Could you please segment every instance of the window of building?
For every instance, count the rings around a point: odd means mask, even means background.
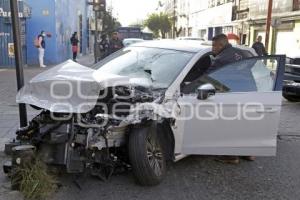
[[[188,35],[189,37],[192,36],[192,28],[190,26],[188,29]]]
[[[207,33],[206,29],[202,29],[198,31],[198,35],[199,37],[204,39],[205,37],[206,39],[206,31]]]
[[[299,10],[300,10],[300,0],[293,0],[293,9],[294,11]]]
[[[209,0],[208,7],[209,5],[209,9],[210,8],[221,5],[231,2],[233,2],[233,0]]]
[[[231,26],[226,26],[222,27],[222,33],[226,34],[234,32],[233,31],[233,27]]]
[[[209,0],[208,7],[209,5],[209,8],[215,7],[216,1],[217,0]]]
[[[217,6],[220,5],[224,4],[225,2],[226,4],[225,0],[217,0]]]

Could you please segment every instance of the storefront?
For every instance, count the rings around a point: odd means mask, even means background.
[[[293,20],[293,18],[274,18],[277,20],[273,20],[270,32],[270,39],[269,37],[270,44],[267,52],[274,54],[285,54],[291,57],[300,56],[300,20]],[[255,23],[256,24],[251,26],[251,46],[254,42],[258,35],[262,36],[262,40],[264,44],[265,38],[265,20],[260,20]]]
[[[297,6],[296,1],[288,0],[273,0],[272,16],[271,23],[269,42],[268,52],[274,54],[285,54],[288,56],[300,56],[300,14],[299,9]],[[250,46],[254,43],[258,35],[262,36],[264,44],[265,38],[266,23],[267,13],[267,7],[263,0],[249,0],[249,7],[250,9],[248,22],[250,26]]]
[[[10,8],[9,1],[5,0],[0,0],[0,59],[0,67],[12,67],[15,65],[14,60],[14,45],[13,40],[12,25]],[[27,63],[26,54],[27,50],[26,41],[26,19],[29,17],[30,13],[29,7],[22,1],[18,1],[19,3],[19,8],[20,12],[19,12],[21,32],[22,54],[23,52],[23,63],[25,64]]]
[[[276,29],[275,35],[276,39],[275,44],[275,53],[278,54],[285,54],[290,57],[293,57],[300,56],[300,34],[299,32],[300,24],[294,21],[292,22],[286,23],[285,26],[281,26]]]

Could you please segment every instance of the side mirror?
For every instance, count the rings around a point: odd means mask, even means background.
[[[208,83],[200,86],[199,87],[197,90],[197,99],[202,100],[206,100],[208,97],[213,96],[215,95],[216,91],[215,87],[212,84]]]

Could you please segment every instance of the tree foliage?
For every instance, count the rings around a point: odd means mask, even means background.
[[[160,34],[161,34],[162,38],[164,38],[166,37],[166,33],[170,31],[171,29],[171,21],[168,15],[163,13],[158,13],[160,14],[152,13],[145,22],[145,25],[153,32],[156,37]]]
[[[115,31],[117,30],[117,28],[121,27],[121,23],[115,18],[114,18],[110,12],[105,12],[104,17],[104,21],[103,19],[104,24],[104,28],[103,32],[109,35]]]

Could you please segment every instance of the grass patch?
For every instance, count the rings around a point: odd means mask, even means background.
[[[47,167],[43,162],[38,159],[35,159],[33,163],[17,168],[12,179],[12,185],[16,184],[21,193],[23,194],[25,199],[31,199],[35,200],[44,199],[51,195],[57,188],[57,182],[55,178],[47,172]]]

